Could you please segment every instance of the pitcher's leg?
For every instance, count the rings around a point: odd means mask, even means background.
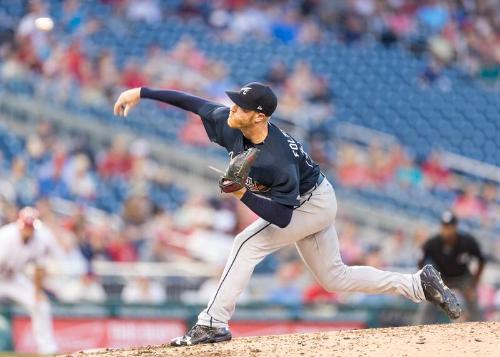
[[[198,317],[198,324],[206,326],[225,327],[234,311],[236,299],[246,286],[256,265],[267,255],[283,247],[291,244],[329,225],[332,218],[323,215],[315,214],[318,209],[323,209],[319,205],[308,209],[307,203],[294,210],[290,223],[284,229],[260,219],[249,226],[242,232],[236,236],[233,247],[220,280],[218,287],[207,307]]]
[[[394,272],[384,271],[368,266],[346,266],[342,261],[340,256],[338,236],[333,224],[327,228],[320,232],[299,241],[296,244],[298,251],[305,263],[318,281],[326,290],[333,291],[362,292],[376,294],[388,294],[401,295],[416,302],[419,302],[425,299],[420,280],[419,274],[403,274]]]
[[[217,327],[225,327],[234,311],[236,300],[243,290],[246,287],[256,265],[267,255],[278,249],[265,249],[265,245],[261,244],[255,244],[263,235],[267,234],[266,230],[272,229],[270,223],[266,222],[262,220],[258,220],[242,232],[235,237],[232,250],[228,259],[217,289],[208,304],[207,308],[199,314],[197,324],[206,326]]]

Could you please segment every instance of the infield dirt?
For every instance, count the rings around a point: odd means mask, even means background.
[[[500,322],[481,322],[477,323],[463,323],[439,325],[430,325],[375,329],[351,330],[317,333],[237,338],[224,343],[175,348],[167,345],[149,346],[127,349],[105,349],[96,351],[80,352],[65,356],[72,356],[85,357],[89,356],[104,357],[131,356],[178,356],[182,357],[207,356],[227,357],[232,356],[248,356],[257,357],[280,356],[292,357],[297,356],[381,356],[385,357],[394,356],[422,356],[429,357],[444,356],[448,357],[469,356],[500,356]]]

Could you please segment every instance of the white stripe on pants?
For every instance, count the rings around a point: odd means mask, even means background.
[[[291,221],[288,226],[282,229],[263,220],[259,219],[235,237],[233,247],[220,280],[218,288],[210,300],[207,307],[198,317],[198,324],[219,327],[226,326],[234,311],[237,298],[246,286],[256,265],[266,256],[285,246],[295,243],[300,255],[319,283],[328,291],[335,291],[399,294],[416,302],[425,300],[418,273],[414,274],[405,274],[383,271],[367,266],[346,266],[341,260],[338,239],[334,224],[337,207],[336,197],[331,185],[325,178],[320,186],[310,194],[303,196],[300,207],[294,210]]]

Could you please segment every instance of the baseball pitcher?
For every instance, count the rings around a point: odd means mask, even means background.
[[[57,346],[53,334],[50,304],[43,290],[43,278],[45,273],[43,266],[44,261],[52,249],[52,237],[50,232],[46,229],[38,218],[38,211],[31,207],[25,207],[19,211],[17,221],[0,227],[0,299],[7,298],[21,305],[31,316],[33,332],[39,353],[44,354],[52,354],[57,352]],[[35,267],[32,281],[25,275],[24,271],[28,263],[34,263]]]
[[[416,302],[428,300],[441,306],[450,318],[458,318],[461,310],[454,295],[443,282],[438,272],[429,265],[413,275],[378,270],[367,266],[346,266],[341,260],[335,222],[337,203],[333,187],[321,172],[318,166],[295,139],[272,123],[270,119],[277,106],[277,97],[268,85],[254,82],[246,85],[239,90],[226,92],[233,104],[230,108],[186,93],[172,90],[154,90],[147,88],[136,88],[125,91],[119,97],[114,106],[115,115],[124,116],[144,97],[170,104],[199,115],[210,140],[222,146],[228,151],[231,161],[219,184],[221,191],[231,193],[257,214],[260,218],[237,235],[218,286],[204,311],[199,314],[197,323],[186,335],[172,340],[171,346],[183,346],[224,341],[232,339],[228,323],[234,311],[236,299],[245,288],[256,265],[266,256],[287,245],[294,244],[306,265],[321,285],[328,291],[340,291],[374,293],[399,294]]]

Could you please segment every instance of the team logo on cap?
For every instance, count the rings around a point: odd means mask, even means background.
[[[245,87],[241,88],[240,92],[242,95],[246,95],[248,91],[252,89],[251,87]]]

